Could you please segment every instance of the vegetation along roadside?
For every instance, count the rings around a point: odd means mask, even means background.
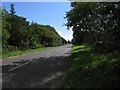
[[[38,52],[39,50],[39,52],[43,50],[45,50],[49,48],[52,48],[50,47],[43,47],[43,48],[29,49],[22,51],[24,50],[19,50],[7,51],[3,52],[2,57],[3,60],[6,58],[17,56],[25,54],[33,53],[34,52]]]
[[[75,2],[71,2],[71,10],[70,10],[66,13],[66,17],[67,21],[66,25],[68,28],[72,28],[73,34],[72,44],[76,44],[78,45],[73,45],[73,52],[71,56],[70,55],[72,62],[71,67],[67,73],[66,75],[65,82],[65,87],[68,88],[120,88],[120,61],[120,13],[120,2]]]
[[[47,47],[53,47],[63,45],[67,43],[67,41],[62,37],[58,34],[55,28],[49,25],[45,25],[39,24],[35,22],[31,22],[31,23],[24,18],[24,17],[16,15],[15,8],[14,9],[14,4],[11,4],[10,9],[10,11],[7,11],[4,7],[2,10],[2,50],[3,58],[9,57],[10,56],[21,55],[21,54],[40,50],[45,49]],[[36,50],[33,50],[34,49]]]
[[[104,54],[96,53],[94,52],[89,48],[84,45],[73,45],[73,52],[71,56],[72,63],[70,68],[66,75],[64,87],[67,88],[120,88],[119,84],[120,82],[120,77],[119,79],[120,73],[120,59],[119,55],[114,53]]]

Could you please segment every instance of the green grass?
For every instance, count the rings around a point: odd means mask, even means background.
[[[4,60],[6,58],[10,57],[17,56],[30,53],[44,50],[52,47],[43,47],[43,48],[29,49],[23,51],[19,50],[8,51],[2,52],[2,59]]]
[[[110,87],[114,88],[116,87],[120,88],[120,56],[114,53],[105,54],[95,53],[91,50],[83,45],[79,46],[75,45],[73,45],[73,52],[71,56],[70,57],[72,61],[71,67],[70,68],[66,75],[65,80],[64,87],[67,88],[112,88]]]

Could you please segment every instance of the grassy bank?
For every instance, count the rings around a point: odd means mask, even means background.
[[[73,45],[73,52],[71,56],[70,57],[72,61],[73,61],[69,70],[66,75],[65,82],[65,88],[106,88],[113,88],[118,87],[120,88],[120,56],[114,53],[104,54],[95,53],[91,50],[83,45],[79,46],[77,46]]]
[[[43,47],[43,48],[29,49],[23,51],[19,50],[8,51],[2,52],[2,59],[8,58],[9,57],[18,56],[24,54],[26,54],[34,52],[41,51],[52,47]]]

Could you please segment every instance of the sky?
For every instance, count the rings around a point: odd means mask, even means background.
[[[66,39],[67,40],[71,40],[72,38],[72,34],[73,34],[72,30],[67,30],[65,26],[64,25],[65,22],[66,24],[67,20],[63,18],[65,17],[67,11],[69,11],[71,9],[70,4],[70,2],[2,2],[2,7],[5,7],[8,12],[10,9],[10,4],[13,3],[15,8],[16,14],[16,15],[21,16],[27,18],[27,21],[31,22],[33,21],[43,25],[49,25],[55,28],[59,35]]]

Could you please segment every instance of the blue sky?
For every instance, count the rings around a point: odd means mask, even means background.
[[[25,17],[30,22],[34,21],[35,22],[39,23],[40,24],[46,25],[50,25],[54,27],[61,36],[67,40],[71,40],[72,38],[72,32],[71,30],[67,30],[65,26],[61,26],[68,21],[65,19],[64,18],[67,10],[68,12],[71,9],[70,4],[69,2],[4,2],[2,4],[2,7],[5,7],[9,12],[10,8],[10,4],[13,3],[15,6],[16,15]]]

